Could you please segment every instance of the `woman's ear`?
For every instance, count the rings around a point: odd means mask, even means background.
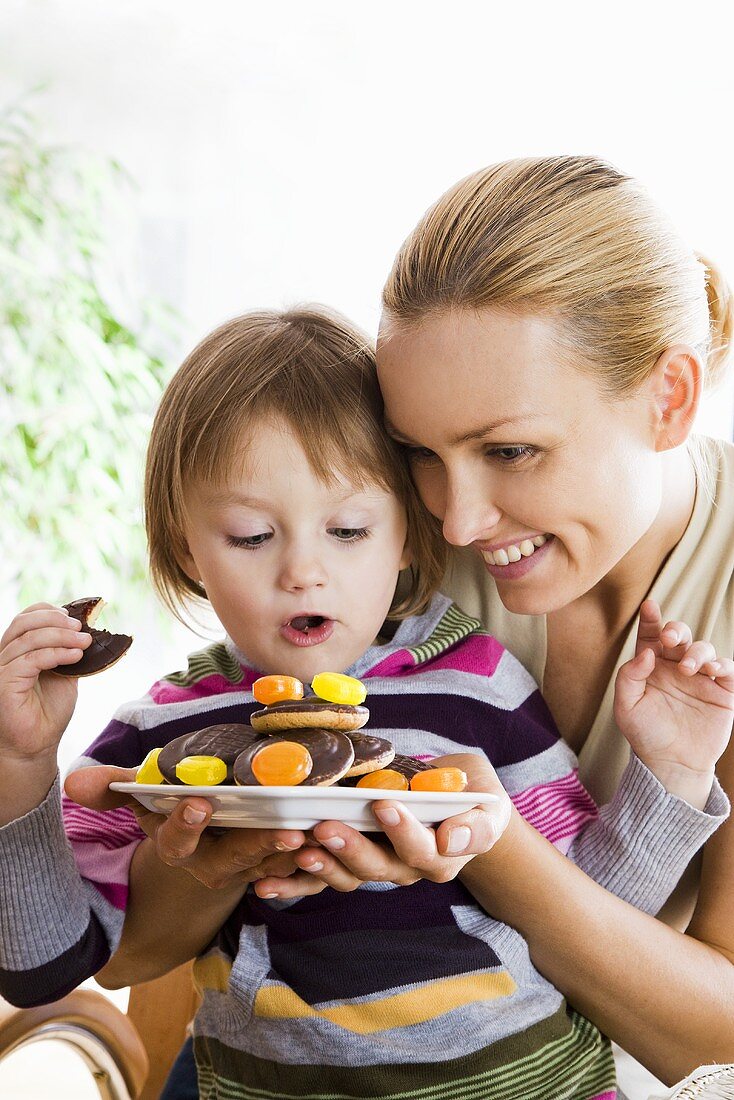
[[[401,571],[409,567],[413,561],[413,554],[407,539],[406,539],[399,565]]]
[[[701,399],[703,368],[700,357],[689,345],[675,345],[661,354],[648,381],[652,400],[652,416],[656,451],[670,450],[684,443],[691,432]]]

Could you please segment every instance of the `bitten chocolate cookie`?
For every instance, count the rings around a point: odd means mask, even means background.
[[[395,756],[394,746],[388,740],[357,732],[346,733],[353,745],[355,756],[352,766],[347,773],[347,777],[359,776],[388,767]]]
[[[251,714],[250,721],[253,727],[259,731],[278,732],[293,729],[315,728],[348,731],[358,730],[369,720],[369,710],[364,706],[332,703],[313,695],[309,695],[300,700],[275,703]]]
[[[227,767],[225,783],[232,784],[234,780],[233,766],[236,759],[246,748],[262,738],[251,726],[233,723],[224,723],[210,726],[175,738],[163,747],[157,759],[158,768],[167,781],[172,784],[183,785],[176,775],[176,765],[188,756],[212,756],[221,759]]]
[[[282,735],[270,735],[247,747],[234,762],[234,782],[242,786],[291,784],[295,782],[303,786],[324,786],[333,785],[347,773],[354,760],[354,750],[351,740],[342,731],[315,728],[294,730]],[[256,758],[261,751],[265,753],[279,744],[302,746],[310,757],[310,767],[306,767],[301,773],[305,778],[293,777],[290,773],[280,780],[273,772],[266,785],[261,783],[256,774],[260,770]]]
[[[91,634],[92,641],[78,662],[68,665],[60,665],[53,669],[54,674],[72,677],[82,677],[96,674],[112,666],[123,656],[133,642],[132,637],[122,634],[112,634],[104,630],[95,629],[93,625],[105,604],[101,597],[90,597],[76,600],[63,606],[70,615],[81,622],[83,630]]]

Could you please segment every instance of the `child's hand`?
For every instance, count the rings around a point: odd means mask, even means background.
[[[218,830],[207,828],[214,808],[208,800],[198,797],[181,800],[169,816],[147,810],[133,796],[110,791],[109,784],[114,781],[134,782],[137,768],[124,769],[108,765],[98,765],[78,769],[67,776],[64,784],[65,794],[78,804],[100,811],[126,806],[132,809],[141,828],[152,841],[158,858],[166,865],[183,869],[204,886],[217,891],[237,887],[243,890],[250,883],[271,875],[287,877],[298,869],[294,861],[294,852],[307,842],[301,830],[238,829],[234,828]],[[187,814],[192,809],[199,814],[199,820],[192,821]]]
[[[4,765],[8,762],[25,762],[55,754],[59,741],[72,716],[77,696],[77,680],[72,677],[55,676],[48,671],[61,664],[74,664],[92,641],[90,634],[82,632],[80,623],[62,610],[50,604],[41,603],[29,607],[14,618],[0,640],[0,748]]]
[[[614,714],[617,724],[636,754],[670,791],[695,804],[704,804],[710,790],[715,765],[730,740],[734,716],[734,660],[718,657],[711,643],[693,640],[691,630],[684,622],[670,622],[663,626],[659,606],[652,600],[646,600],[641,607],[635,657],[620,668],[615,686]]]

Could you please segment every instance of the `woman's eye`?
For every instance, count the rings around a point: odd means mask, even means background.
[[[339,541],[346,542],[355,542],[361,539],[368,537],[370,531],[366,528],[356,528],[334,527],[328,529],[328,533]]]
[[[231,547],[254,549],[261,545],[273,536],[269,531],[250,536],[227,536],[227,542]]]
[[[486,452],[488,457],[494,457],[498,458],[501,464],[510,465],[517,464],[524,460],[535,456],[537,452],[534,448],[524,445],[491,448]]]
[[[428,466],[441,462],[436,453],[427,448],[405,446],[405,450],[409,463],[416,465]]]

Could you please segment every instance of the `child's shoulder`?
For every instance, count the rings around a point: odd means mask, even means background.
[[[258,674],[241,661],[229,638],[211,644],[188,655],[186,668],[166,674],[154,682],[144,696],[123,705],[114,716],[119,721],[132,721],[138,726],[146,710],[163,706],[181,705],[228,693],[249,691]]]

